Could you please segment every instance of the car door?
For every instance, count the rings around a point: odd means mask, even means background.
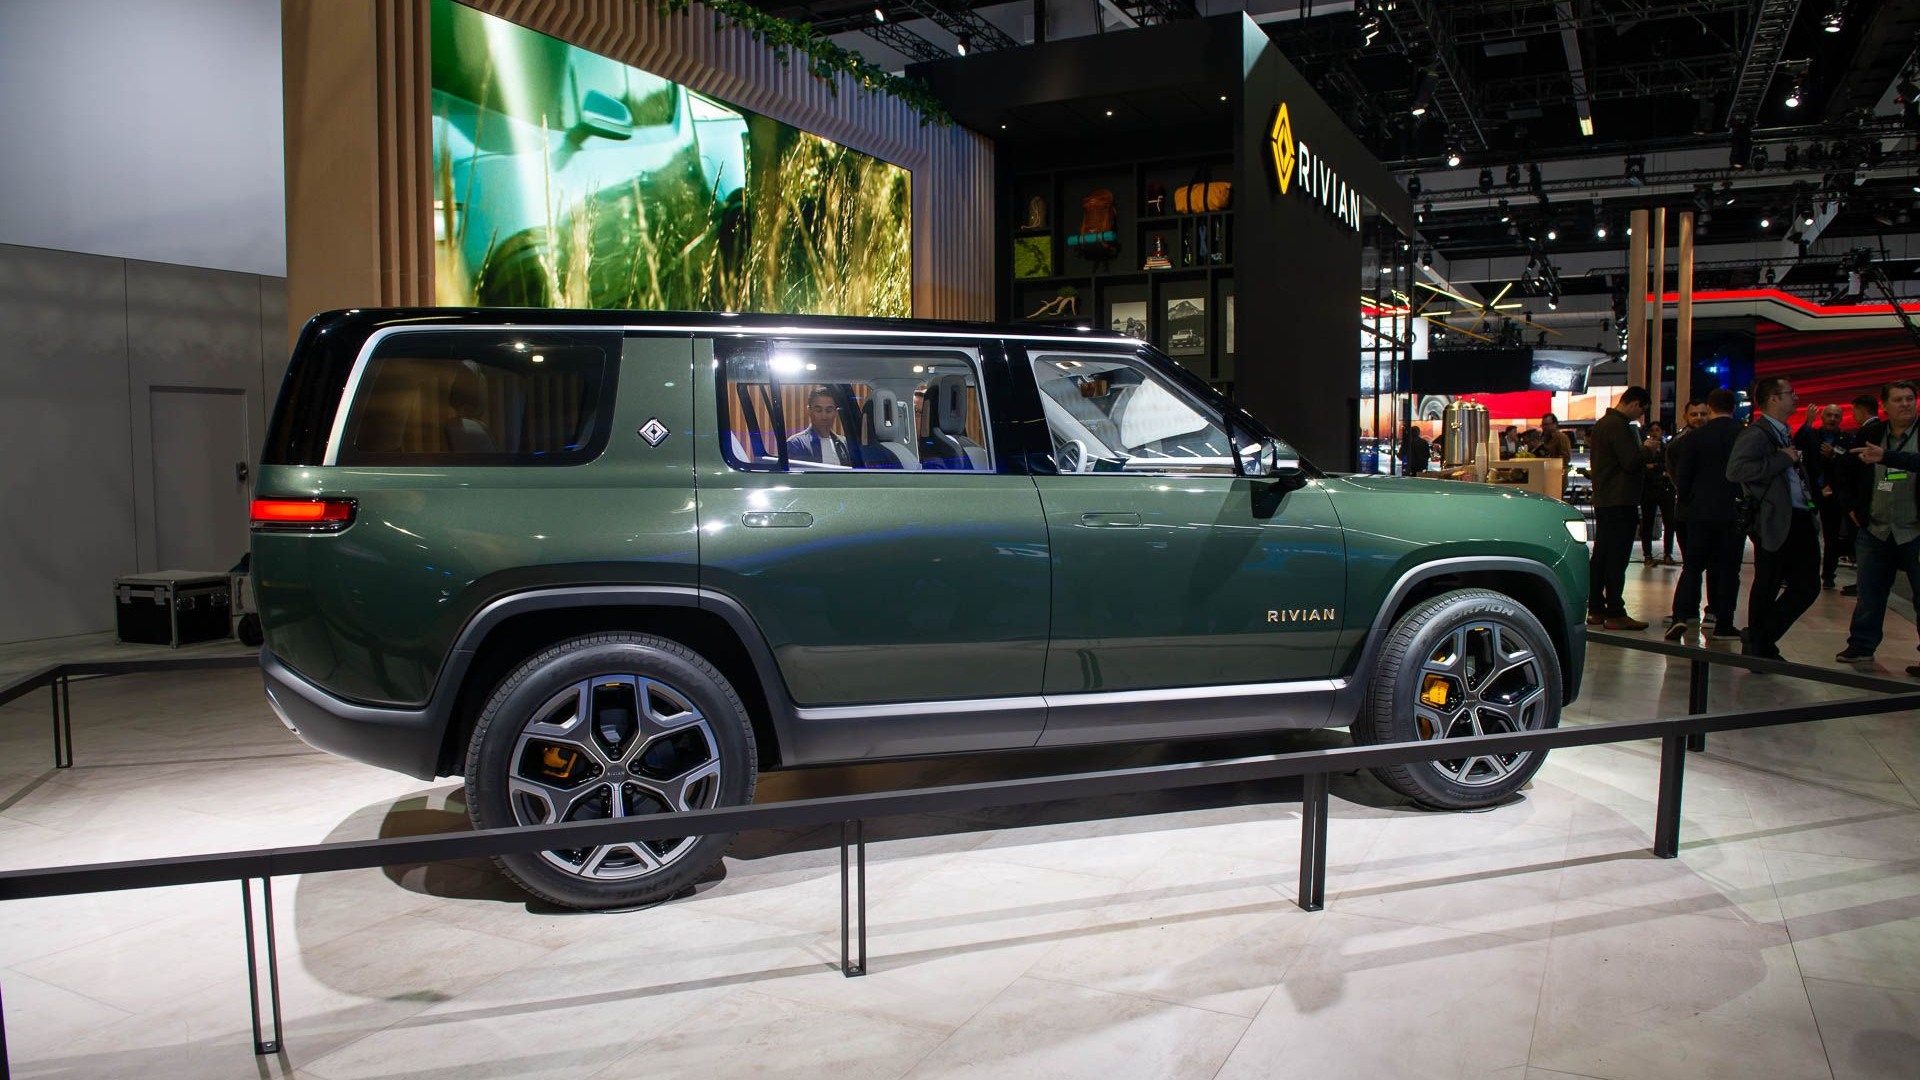
[[[1181,716],[1234,727],[1269,726],[1282,701],[1298,706],[1284,723],[1323,723],[1345,591],[1344,540],[1331,500],[1319,480],[1235,476],[1222,402],[1158,354],[1131,347],[1081,347],[1031,342],[1010,348],[1009,364],[1045,423],[1049,443],[1031,458],[1051,456],[1053,472],[1035,469],[1053,559],[1052,624],[1045,677],[1050,713],[1045,742],[1090,736],[1088,729],[1136,724],[1181,732]],[[1254,440],[1252,431],[1235,432],[1243,448]],[[1070,709],[1082,697],[1100,709]],[[1248,699],[1244,707],[1219,704],[1236,696]]]
[[[696,370],[714,372],[696,409],[714,419],[718,436],[701,440],[698,483],[702,586],[741,602],[763,632],[803,719],[829,717],[842,732],[866,713],[817,711],[832,707],[973,701],[979,708],[919,708],[935,731],[897,720],[835,746],[834,756],[886,754],[886,745],[857,745],[857,738],[892,739],[893,752],[1021,746],[1035,742],[1045,715],[1039,698],[1046,656],[1049,569],[1045,520],[1031,479],[996,469],[999,427],[984,390],[987,378],[1004,371],[1004,353],[990,340],[905,336],[794,334],[696,339]]]

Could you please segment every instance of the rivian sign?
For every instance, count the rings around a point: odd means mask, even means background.
[[[1287,196],[1297,186],[1303,197],[1319,202],[1339,220],[1356,232],[1360,229],[1361,201],[1359,192],[1351,187],[1322,159],[1314,154],[1306,142],[1295,138],[1287,105],[1283,102],[1276,109],[1270,126],[1269,149],[1276,184],[1282,196]]]

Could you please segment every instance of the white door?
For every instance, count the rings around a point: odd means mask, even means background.
[[[153,387],[150,400],[155,528],[159,569],[228,571],[247,550],[250,482],[248,404],[244,391],[238,389]]]

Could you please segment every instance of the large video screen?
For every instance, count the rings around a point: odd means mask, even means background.
[[[432,0],[433,177],[437,300],[442,305],[567,307],[753,311],[906,317],[911,314],[910,176],[908,170],[689,90],[684,86],[447,0]]]

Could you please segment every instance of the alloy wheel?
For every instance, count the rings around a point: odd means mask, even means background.
[[[1549,704],[1537,650],[1522,633],[1498,621],[1474,620],[1454,628],[1424,657],[1415,694],[1415,729],[1422,741],[1535,730],[1541,727]],[[1450,780],[1467,788],[1497,785],[1525,766],[1531,753],[1521,752],[1501,755],[1485,755],[1433,762],[1433,767]]]
[[[549,698],[524,725],[511,755],[507,780],[508,798],[517,824],[528,825],[691,811],[715,806],[721,790],[721,754],[710,721],[685,694],[658,680],[632,674],[612,674],[581,680]],[[675,862],[691,848],[698,838],[683,837],[544,851],[541,859],[558,869],[583,878],[616,882],[644,876]]]

